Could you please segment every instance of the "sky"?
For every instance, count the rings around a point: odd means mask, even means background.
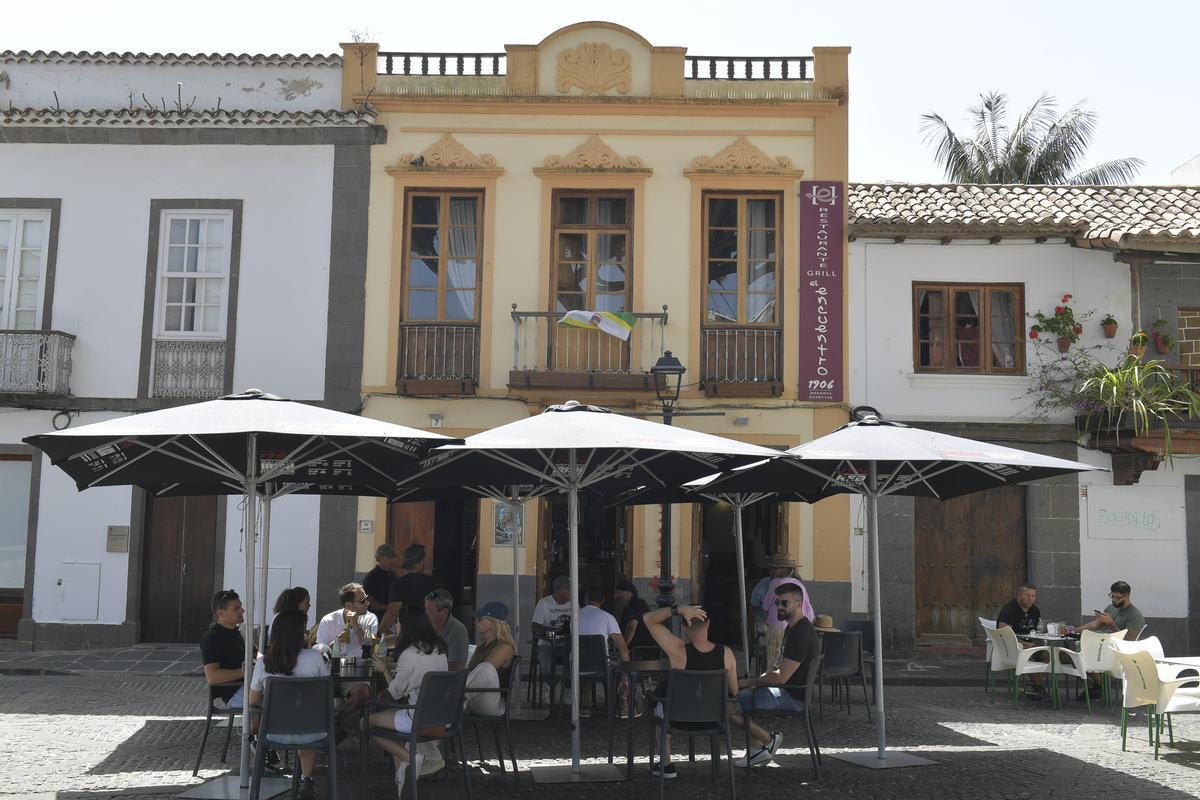
[[[1147,162],[1135,183],[1169,184],[1171,171],[1200,153],[1200,103],[1195,101],[1200,62],[1200,2],[1193,0],[991,2],[927,0],[890,1],[764,0],[749,4],[711,0],[609,0],[596,6],[539,0],[412,3],[209,0],[197,6],[141,0],[56,0],[46,3],[10,3],[5,12],[0,48],[169,52],[335,53],[357,31],[387,50],[432,51],[498,51],[506,44],[534,44],[558,27],[589,19],[603,19],[631,27],[655,45],[687,47],[691,54],[747,56],[809,55],[813,46],[850,45],[850,179],[936,182],[944,179],[921,132],[920,114],[936,110],[962,135],[970,130],[966,111],[991,89],[1007,93],[1015,115],[1044,92],[1056,97],[1062,111],[1080,100],[1099,116],[1099,128],[1083,164],[1135,156]]]

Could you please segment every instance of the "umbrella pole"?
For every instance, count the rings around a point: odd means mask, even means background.
[[[569,551],[570,563],[570,577],[572,590],[571,613],[571,728],[572,752],[572,772],[580,773],[579,685],[579,593],[578,510],[578,477],[576,473],[576,452],[573,447],[569,452],[569,466],[570,484],[568,495]]]
[[[521,527],[516,526],[520,509],[523,505],[519,506],[516,500],[516,493],[514,490],[511,500],[508,504],[514,526],[512,532],[513,588],[512,627],[513,636],[519,650],[521,641],[520,624],[520,597],[519,578],[520,574],[519,563],[519,535],[523,526],[523,518]],[[509,699],[515,710],[520,708],[521,691],[517,691]],[[536,652],[532,652],[532,657],[536,659]],[[518,686],[520,679],[518,675]]]
[[[250,744],[251,730],[248,695],[254,667],[253,636],[253,624],[255,608],[255,549],[257,484],[257,434],[252,432],[248,436],[247,459],[247,474],[245,502],[244,542],[246,601],[248,605],[245,616],[250,622],[249,635],[244,637],[245,647],[242,726],[240,761],[240,786],[244,788],[250,785]]]
[[[266,648],[267,623],[269,556],[272,496],[269,491],[262,500],[263,529],[261,562],[263,566],[263,573],[262,580],[258,588],[257,604],[259,608],[259,621],[258,648],[259,652],[264,653]]]
[[[744,562],[743,530],[742,513],[744,505],[740,503],[732,504],[734,512],[734,533],[738,580],[738,595],[741,605],[740,613],[742,620],[740,627],[744,667],[746,676],[750,678],[749,655],[749,641],[748,630],[749,620],[746,613],[746,584]]]
[[[886,732],[884,706],[882,629],[881,616],[881,590],[880,585],[878,504],[877,481],[877,464],[872,460],[869,465],[867,502],[869,506],[868,516],[871,568],[871,601],[873,606],[872,613],[874,624],[875,656],[873,672],[878,745],[877,759],[886,760]]]

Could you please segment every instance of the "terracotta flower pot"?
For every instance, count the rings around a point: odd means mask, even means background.
[[[1068,352],[1072,343],[1072,339],[1065,337],[1059,337],[1057,340],[1058,351],[1063,354]]]
[[[1106,338],[1110,339],[1115,337],[1118,327],[1118,323],[1109,323],[1105,324],[1102,324],[1102,330]]]
[[[1171,345],[1165,343],[1160,340],[1156,340],[1155,345],[1156,351],[1160,354],[1168,354],[1171,350]]]
[[[1144,358],[1147,347],[1145,344],[1129,344],[1128,352],[1140,360]]]

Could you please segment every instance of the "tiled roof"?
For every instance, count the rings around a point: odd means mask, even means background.
[[[283,128],[341,127],[366,126],[374,124],[374,115],[342,110],[308,111],[214,110],[166,111],[137,107],[116,110],[22,109],[0,109],[0,125],[26,127],[106,127],[227,128],[264,127]]]
[[[30,64],[49,63],[90,64],[151,64],[161,66],[295,66],[307,67],[316,66],[340,67],[342,62],[341,55],[301,54],[241,54],[227,53],[195,54],[112,52],[104,52],[18,51],[6,50],[0,52],[0,63]]]
[[[1163,244],[1200,242],[1200,186],[1096,186],[928,184],[851,184],[848,193],[850,230],[855,236],[947,236],[971,234],[993,236],[1029,234],[1072,237],[1081,246],[1120,248],[1128,237],[1157,240]]]

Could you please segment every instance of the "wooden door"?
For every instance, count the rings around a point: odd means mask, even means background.
[[[433,564],[436,502],[409,502],[393,503],[388,506],[388,541],[403,557],[403,551],[412,544],[423,544],[426,549],[425,569],[431,569]]]
[[[197,642],[212,620],[211,599],[213,594],[215,550],[217,531],[217,496],[200,496],[179,498],[148,498],[144,526],[141,617],[143,642]]]
[[[969,641],[977,628],[976,617],[994,618],[998,608],[1012,598],[1016,586],[1027,581],[1025,487],[1009,485],[944,502],[919,498],[915,501],[915,583],[917,636],[927,639],[944,639],[948,643]]]

